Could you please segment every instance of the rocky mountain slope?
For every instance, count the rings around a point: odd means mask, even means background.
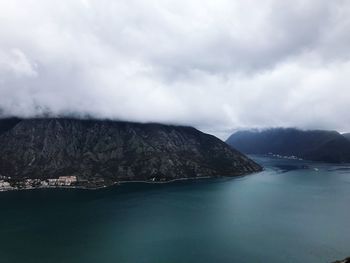
[[[159,124],[143,124],[124,122],[69,119],[7,119],[0,121],[0,177],[9,179],[11,184],[26,179],[39,181],[62,176],[74,176],[77,180],[76,184],[89,186],[104,185],[109,185],[119,181],[133,181],[137,180],[154,181],[165,181],[177,179],[197,177],[234,176],[243,175],[262,170],[260,166],[254,162],[215,137],[201,132],[191,127],[163,125]]]
[[[249,154],[269,154],[269,153],[287,156],[296,156],[308,160],[329,162],[336,163],[350,162],[350,141],[336,131],[323,131],[321,130],[305,131],[292,128],[277,128],[260,131],[256,130],[241,131],[237,132],[230,136],[226,142],[230,145],[243,152]]]

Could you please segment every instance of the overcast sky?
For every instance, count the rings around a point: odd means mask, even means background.
[[[2,115],[22,116],[27,117],[43,114],[60,115],[70,114],[146,122],[150,121],[191,125],[224,138],[233,130],[239,128],[256,127],[291,126],[303,128],[322,128],[350,132],[350,0],[146,0],[24,0],[0,0],[0,110]]]

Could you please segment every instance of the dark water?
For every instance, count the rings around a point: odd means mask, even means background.
[[[256,157],[258,161],[267,166],[264,172],[243,178],[181,182],[163,185],[132,184],[96,191],[72,190],[42,190],[0,193],[0,262],[53,263],[59,262],[100,263],[114,262],[123,263],[141,263],[232,262],[328,262],[350,256],[350,173],[349,166],[338,166]]]

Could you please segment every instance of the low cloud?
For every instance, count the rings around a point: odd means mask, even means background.
[[[0,108],[3,116],[71,115],[147,122],[149,121],[192,125],[225,138],[233,129],[251,127],[291,126],[303,128],[322,128],[350,131],[349,103],[350,97],[350,2],[343,0],[288,0],[284,1],[272,0],[255,1],[247,0],[230,1],[226,0],[212,1],[207,0],[173,1],[147,0],[143,1],[81,0],[50,1],[46,0],[0,1]]]

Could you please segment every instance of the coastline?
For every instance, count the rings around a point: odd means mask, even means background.
[[[0,194],[1,192],[20,191],[32,190],[45,189],[66,189],[89,190],[98,190],[108,188],[115,186],[126,184],[138,183],[147,184],[167,184],[184,181],[212,179],[217,178],[217,179],[222,178],[228,178],[233,179],[240,178],[255,174],[262,172],[260,171],[234,176],[203,176],[197,177],[177,178],[173,179],[164,181],[140,180],[129,180],[117,181],[107,185],[96,186],[72,185],[62,185],[48,186],[50,185],[45,186],[31,187],[16,188],[12,187],[13,188],[0,189]]]
[[[146,184],[167,184],[181,181],[198,180],[204,179],[219,178],[226,178],[224,177],[226,176],[218,177],[214,177],[207,176],[203,177],[198,177],[182,178],[174,179],[166,181],[148,181],[144,180],[122,181],[113,182],[112,184],[99,186],[86,186],[82,185],[66,186],[43,186],[23,188],[18,188],[0,189],[0,194],[1,192],[18,191],[34,190],[43,189],[67,189],[88,190],[98,190],[112,187],[125,184],[139,183]],[[225,177],[227,178],[232,178],[234,177]],[[239,177],[241,176],[236,176]]]

